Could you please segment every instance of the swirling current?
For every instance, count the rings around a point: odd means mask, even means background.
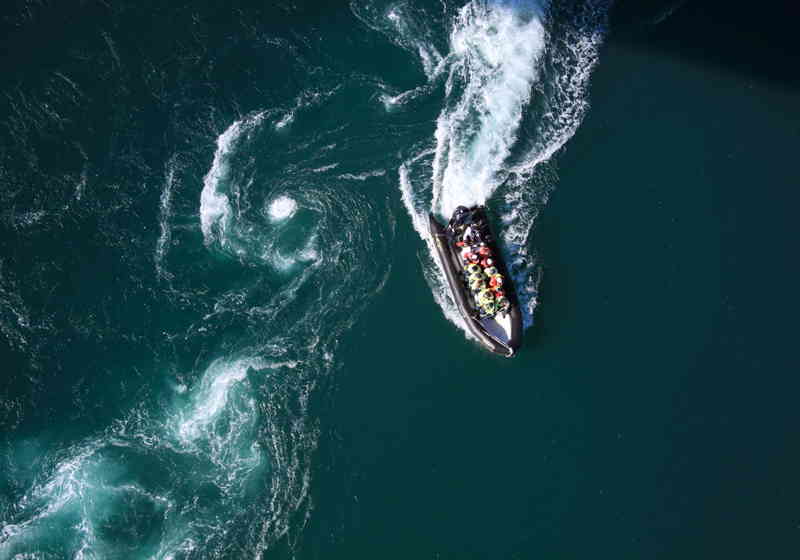
[[[553,157],[577,129],[587,109],[587,85],[605,30],[607,2],[473,1],[463,4],[354,0],[348,5],[274,4],[262,5],[36,2],[5,15],[2,25],[25,54],[2,87],[0,255],[0,325],[4,362],[1,392],[0,558],[254,558],[305,556],[302,535],[314,518],[320,440],[328,433],[321,414],[335,396],[336,377],[346,366],[336,352],[390,278],[392,251],[416,251],[434,299],[453,323],[461,324],[430,250],[424,223],[429,210],[446,217],[458,204],[487,203],[496,221],[525,309],[526,325],[533,324],[540,270],[530,229],[557,180]],[[410,220],[421,239],[398,246],[397,222]],[[51,35],[50,44],[24,52],[32,32]]]

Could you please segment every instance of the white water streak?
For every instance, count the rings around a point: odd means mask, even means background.
[[[604,33],[608,2],[604,0],[588,0],[560,20],[556,38],[551,36],[549,16],[553,11],[547,1],[472,1],[459,10],[450,35],[450,52],[438,66],[450,68],[445,84],[445,105],[438,118],[434,135],[435,149],[423,149],[399,167],[401,196],[416,229],[427,244],[430,254],[434,254],[427,226],[427,212],[432,211],[448,219],[457,206],[485,204],[503,184],[504,202],[498,209],[502,226],[497,228],[523,310],[524,326],[531,326],[537,299],[538,274],[536,260],[529,247],[529,237],[538,209],[545,201],[554,178],[546,174],[534,181],[534,170],[549,159],[574,135],[588,107],[586,99],[589,80]],[[432,257],[422,263],[425,275],[444,314],[457,325],[462,324],[441,271]],[[545,96],[535,101],[544,108],[535,125],[533,138],[520,145],[519,130],[530,109],[535,91]],[[424,90],[424,86],[392,98],[382,98],[387,109]],[[418,166],[431,158],[431,177]]]
[[[170,275],[163,268],[162,263],[171,240],[171,229],[170,222],[172,214],[172,200],[176,169],[176,160],[174,156],[168,162],[165,176],[164,187],[160,196],[159,209],[159,219],[160,235],[156,242],[155,259],[156,273],[159,278],[169,278]]]
[[[449,217],[458,205],[470,206],[484,203],[498,186],[498,175],[517,138],[517,131],[539,73],[539,61],[545,47],[545,33],[542,9],[535,3],[521,10],[519,5],[498,3],[490,5],[480,2],[471,2],[460,11],[451,36],[451,46],[454,57],[450,72],[449,89],[456,80],[463,90],[453,106],[445,109],[439,117],[435,134],[437,147],[434,162],[434,176],[433,210],[442,216]]]
[[[230,220],[231,209],[228,196],[219,188],[230,179],[230,158],[241,135],[261,122],[265,113],[260,112],[253,115],[234,122],[217,138],[217,147],[210,170],[205,177],[200,202],[200,213],[201,227],[206,244],[217,240],[224,245],[225,241],[225,236]]]

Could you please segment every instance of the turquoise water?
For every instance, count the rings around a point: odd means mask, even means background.
[[[798,88],[784,22],[776,22],[772,42],[754,30],[770,18],[695,3],[517,2],[390,2],[150,5],[32,4],[3,8],[0,288],[0,457],[0,558],[580,558],[793,557],[798,551],[795,352],[797,203]],[[445,216],[456,204],[487,203],[520,292],[527,327],[522,353],[511,361],[490,356],[467,337],[444,287],[422,223],[428,210]]]

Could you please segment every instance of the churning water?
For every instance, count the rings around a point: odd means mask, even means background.
[[[315,458],[323,432],[319,411],[332,393],[339,343],[388,280],[397,220],[407,219],[393,202],[400,199],[421,239],[428,241],[426,213],[447,217],[458,204],[488,204],[531,324],[537,297],[537,258],[528,233],[554,182],[552,156],[574,133],[586,110],[586,88],[603,34],[607,5],[590,1],[564,7],[541,1],[472,1],[465,4],[354,1],[331,16],[302,22],[290,5],[220,15],[210,8],[149,10],[120,2],[109,8],[81,8],[87,24],[65,31],[74,48],[45,53],[14,86],[4,86],[2,255],[0,259],[0,326],[12,374],[2,387],[3,437],[0,558],[262,558],[273,550],[297,554],[301,535],[314,514]],[[460,323],[430,249],[420,259],[434,299],[453,323]],[[12,21],[21,29],[45,28],[59,15],[38,4]]]

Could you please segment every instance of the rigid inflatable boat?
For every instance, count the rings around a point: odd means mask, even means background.
[[[515,290],[490,229],[484,206],[477,206],[472,208],[458,207],[447,226],[441,225],[431,213],[429,217],[430,232],[454,300],[464,319],[469,332],[485,347],[492,352],[507,357],[512,357],[520,346],[522,334],[521,312]]]

